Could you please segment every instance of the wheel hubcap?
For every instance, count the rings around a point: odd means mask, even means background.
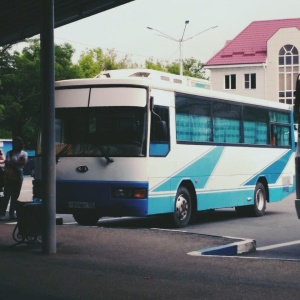
[[[256,199],[257,207],[260,211],[263,210],[264,204],[264,196],[262,190],[259,189],[256,193]]]
[[[184,220],[187,216],[189,208],[188,205],[188,201],[182,196],[184,195],[179,195],[176,201],[176,210],[177,216],[179,220]]]

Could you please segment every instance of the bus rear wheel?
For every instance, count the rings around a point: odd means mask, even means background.
[[[188,190],[184,187],[180,187],[177,192],[175,199],[174,209],[173,218],[173,222],[175,226],[175,227],[179,228],[187,226],[191,218],[192,210],[192,203],[190,194]]]
[[[266,191],[264,186],[262,183],[258,182],[256,185],[254,192],[254,202],[252,205],[242,206],[235,207],[236,212],[241,216],[260,217],[264,215],[265,214],[267,198],[266,197]]]
[[[264,185],[260,182],[259,181],[256,185],[254,193],[254,204],[250,206],[250,213],[252,216],[259,217],[264,215],[265,214],[267,198],[266,200],[266,193]]]
[[[88,226],[92,226],[96,225],[100,217],[97,213],[93,212],[79,211],[73,213],[73,217],[75,220],[79,225]]]

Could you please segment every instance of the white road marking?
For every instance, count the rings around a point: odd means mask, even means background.
[[[260,251],[271,250],[269,249],[274,249],[282,247],[290,246],[293,245],[300,244],[300,240],[296,240],[296,241],[289,242],[277,244],[261,247],[257,247],[256,250]]]

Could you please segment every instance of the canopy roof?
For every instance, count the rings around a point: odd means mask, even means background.
[[[40,33],[41,9],[41,4],[43,0],[6,0],[0,2],[0,46],[11,44]],[[54,0],[55,28],[79,20],[124,4],[134,0]]]

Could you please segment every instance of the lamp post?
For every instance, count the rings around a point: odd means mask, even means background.
[[[186,20],[182,36],[180,39],[177,39],[165,33],[161,32],[161,31],[151,27],[147,27],[147,29],[152,30],[157,32],[163,37],[179,43],[179,61],[180,75],[183,75],[183,66],[182,49],[182,43],[195,37],[211,29],[218,27],[218,24],[217,26],[213,26],[206,29],[186,39],[184,39],[184,35],[185,33],[186,27],[189,23],[189,20]]]

